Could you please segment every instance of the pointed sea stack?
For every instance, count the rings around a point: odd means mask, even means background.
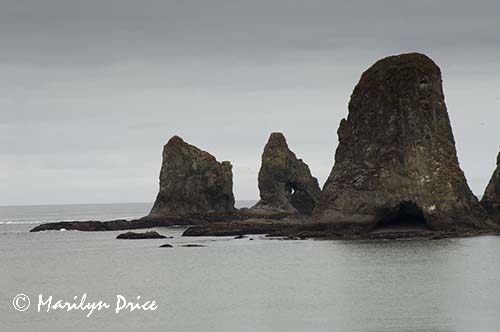
[[[363,74],[351,97],[348,118],[341,121],[338,131],[339,144],[335,156],[335,164],[325,185],[315,214],[320,221],[333,223],[348,233],[364,232],[387,225],[392,226],[402,223],[415,223],[434,230],[447,231],[458,231],[486,227],[486,214],[469,188],[457,158],[454,139],[444,99],[440,69],[429,57],[417,53],[388,57],[377,62]]]
[[[204,215],[216,213],[226,213],[235,211],[234,204],[232,173],[231,163],[227,161],[220,163],[210,154],[184,142],[179,136],[173,136],[163,148],[163,158],[160,176],[160,189],[149,217],[158,217],[174,215],[178,216],[195,214]]]
[[[497,167],[494,172],[490,181],[481,200],[481,204],[494,221],[500,222],[500,152],[497,158]]]
[[[291,151],[288,146],[285,138],[282,133],[272,133],[264,149],[262,156],[262,164],[259,173],[258,180],[258,184],[260,192],[260,201],[253,207],[255,209],[285,211],[286,212],[306,214],[311,214],[313,211],[319,198],[320,190],[317,179],[312,176],[308,166]]]

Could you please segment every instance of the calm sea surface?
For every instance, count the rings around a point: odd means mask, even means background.
[[[421,332],[449,331],[500,332],[500,238],[490,236],[477,238],[422,241],[282,241],[253,236],[254,240],[210,237],[196,238],[180,237],[184,228],[158,228],[157,231],[174,239],[126,241],[114,239],[119,232],[100,232],[90,233],[71,231],[28,233],[35,224],[46,221],[133,218],[147,214],[151,204],[131,204],[0,207],[0,331],[176,331],[285,331],[326,331]],[[109,310],[95,311],[87,318],[88,311],[49,311],[37,312],[38,296],[79,303],[84,292],[88,302],[104,301],[112,306]],[[135,302],[154,300],[159,304],[156,311],[114,312],[117,294]],[[29,296],[31,305],[25,312],[15,311],[12,299],[19,293]],[[181,244],[204,244],[201,248],[181,248]],[[171,243],[175,248],[158,248],[163,243]]]

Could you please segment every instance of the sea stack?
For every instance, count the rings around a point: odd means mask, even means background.
[[[232,165],[229,161],[219,162],[209,153],[187,143],[178,136],[173,136],[163,148],[163,158],[160,176],[160,189],[149,217],[194,215],[205,215],[217,213],[226,213],[235,211],[232,176]]]
[[[481,204],[494,221],[500,222],[500,152],[497,157],[497,166],[487,187],[481,201]]]
[[[440,69],[430,58],[422,54],[412,53],[388,57],[377,62],[363,74],[351,97],[347,119],[343,119],[338,130],[339,143],[335,156],[335,164],[325,185],[315,214],[319,221],[334,223],[345,231],[353,233],[368,231],[378,226],[409,222],[423,224],[432,230],[456,231],[486,227],[486,214],[469,188],[457,158],[454,139],[444,99]]]
[[[290,150],[283,133],[272,133],[264,149],[262,156],[262,162],[258,177],[258,185],[260,193],[260,200],[253,209],[282,211],[291,213],[312,214],[320,195],[320,188],[317,179],[312,176],[309,167]]]

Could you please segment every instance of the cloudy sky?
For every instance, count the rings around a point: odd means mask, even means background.
[[[461,165],[474,192],[480,196],[493,170],[500,143],[500,1],[428,0],[411,1],[393,0],[330,0],[326,1],[264,0],[0,0],[0,205],[121,202],[151,202],[157,193],[162,146],[174,134],[212,153],[220,160],[231,160],[234,167],[234,190],[237,199],[258,199],[257,176],[263,145],[272,131],[284,131],[292,150],[309,164],[315,176],[323,183],[332,167],[339,121],[346,116],[349,97],[362,72],[380,57],[416,50],[428,54],[442,68],[448,107],[454,131]]]

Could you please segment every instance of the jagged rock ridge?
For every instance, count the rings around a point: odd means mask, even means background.
[[[500,221],[500,152],[497,157],[497,166],[490,180],[483,196],[481,200],[482,205],[491,217],[492,216],[496,221]]]
[[[264,149],[262,156],[262,164],[259,173],[258,180],[258,184],[260,192],[260,200],[254,207],[254,209],[270,209],[293,212],[297,212],[305,214],[311,214],[319,198],[320,188],[317,179],[312,176],[309,167],[290,150],[283,133],[272,133]]]
[[[185,142],[179,136],[173,136],[164,147],[162,165],[160,175],[160,189],[149,217],[157,217],[169,215],[180,215],[221,213],[234,212],[234,204],[232,173],[232,164],[227,161],[220,163],[211,154]]]
[[[325,185],[315,214],[318,220],[346,225],[352,232],[365,231],[385,223],[396,223],[403,220],[423,223],[434,230],[455,230],[486,227],[486,214],[469,188],[457,158],[454,139],[444,99],[440,69],[429,57],[417,53],[388,57],[377,62],[363,74],[351,97],[348,118],[342,120],[338,132],[339,143],[335,157],[335,164]]]

